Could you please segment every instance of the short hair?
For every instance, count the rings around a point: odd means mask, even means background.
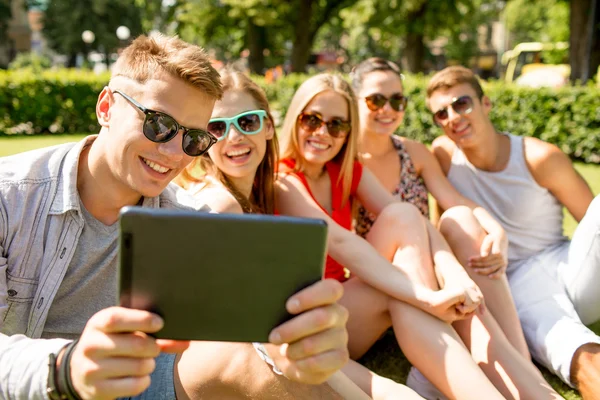
[[[352,79],[352,86],[357,93],[362,88],[362,84],[365,76],[370,73],[376,71],[389,71],[397,75],[399,79],[403,79],[400,67],[394,62],[378,57],[372,57],[363,61],[354,67],[350,75]]]
[[[210,59],[205,51],[199,46],[187,43],[175,36],[171,37],[157,32],[147,36],[141,35],[122,51],[119,57],[113,66],[112,77],[124,77],[143,84],[162,71],[166,72],[201,90],[209,96],[216,99],[221,99],[223,91],[219,74],[211,64]]]
[[[281,129],[281,140],[282,146],[281,155],[282,159],[290,158],[296,161],[296,171],[302,170],[303,166],[299,149],[297,126],[298,118],[312,99],[319,94],[328,91],[332,91],[343,96],[348,103],[349,119],[352,128],[346,138],[346,142],[334,159],[341,164],[340,179],[342,183],[344,199],[349,199],[351,187],[354,162],[357,158],[357,140],[359,132],[359,118],[357,100],[351,85],[338,75],[326,73],[313,76],[302,83],[292,98]]]
[[[193,161],[179,176],[177,182],[185,188],[189,188],[193,183],[208,182],[205,177],[210,176],[219,180],[235,198],[241,206],[244,213],[275,214],[275,193],[274,188],[275,170],[278,163],[279,149],[277,136],[274,132],[273,138],[267,140],[266,153],[256,172],[251,196],[249,200],[237,190],[234,185],[214,164],[207,153]],[[238,90],[246,93],[253,98],[258,108],[265,111],[272,129],[275,129],[275,123],[270,111],[268,100],[263,89],[242,72],[236,71],[231,66],[221,69],[220,73],[224,92]],[[198,167],[206,174],[197,179],[193,172]],[[266,125],[263,129],[267,129]]]
[[[480,83],[477,77],[472,70],[462,66],[450,66],[436,73],[431,79],[427,87],[427,99],[429,99],[433,93],[441,89],[446,90],[461,84],[466,84],[471,86],[480,100],[484,97],[484,92]]]

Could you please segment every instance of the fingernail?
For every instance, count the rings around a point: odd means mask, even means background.
[[[284,344],[280,346],[279,351],[280,355],[284,357],[286,357],[287,353],[288,344]]]
[[[163,319],[157,315],[153,315],[151,322],[152,327],[155,329],[160,329],[163,327],[164,323]]]
[[[287,308],[290,313],[295,313],[299,311],[300,309],[300,304],[299,300],[295,299],[290,299],[287,304]]]
[[[270,342],[274,344],[280,344],[281,342],[281,335],[276,331],[272,331],[270,335],[269,336],[269,342]]]

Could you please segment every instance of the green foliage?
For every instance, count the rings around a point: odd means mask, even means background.
[[[526,136],[533,136],[557,145],[570,156],[587,162],[600,163],[600,89],[590,85],[582,87],[567,87],[560,89],[536,89],[513,86],[498,82],[488,82],[483,85],[494,105],[491,114],[492,121],[499,130]],[[0,116],[0,132],[7,134],[32,133],[62,133],[93,132],[97,130],[95,107],[97,96],[109,79],[109,75],[97,75],[85,71],[64,70],[60,71],[45,71],[37,75],[29,71],[12,71],[0,72]],[[442,132],[435,126],[425,104],[425,93],[428,77],[421,75],[409,75],[405,81],[405,92],[410,98],[404,121],[398,133],[404,136],[428,143]],[[268,85],[260,75],[252,78],[265,89],[275,115],[283,118],[294,93],[308,75],[290,74]]]
[[[95,113],[97,96],[110,79],[108,75],[96,75],[89,72],[78,70],[46,71],[36,74],[29,70],[23,71],[0,71],[0,133],[7,134],[69,133],[98,131]]]
[[[116,35],[116,29],[123,24],[130,29],[131,36],[134,37],[141,33],[141,12],[133,0],[52,0],[48,5],[43,20],[44,24],[43,33],[47,40],[50,48],[62,54],[72,56],[78,53],[87,53],[94,50],[107,54],[116,51],[120,44],[119,40]],[[96,35],[93,43],[86,45],[81,38],[82,32],[89,29]]]
[[[49,57],[45,55],[41,55],[33,52],[29,52],[25,53],[19,53],[15,58],[9,65],[9,69],[13,70],[24,69],[30,69],[34,72],[39,72],[43,70],[48,69],[52,66],[52,61]]]
[[[501,14],[512,37],[512,43],[511,47],[517,43],[535,41],[548,42],[569,41],[570,30],[569,25],[569,2],[564,0],[510,0]]]

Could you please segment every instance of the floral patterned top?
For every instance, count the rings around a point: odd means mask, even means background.
[[[399,200],[409,202],[416,206],[427,219],[429,216],[428,191],[422,178],[418,176],[414,165],[409,155],[400,138],[392,135],[391,139],[400,159],[400,182],[392,193],[393,196]],[[355,232],[361,236],[365,237],[376,219],[376,215],[367,211],[364,207],[360,206],[358,212],[355,227]]]

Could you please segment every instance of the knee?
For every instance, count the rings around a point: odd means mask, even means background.
[[[396,227],[414,227],[414,223],[422,223],[424,218],[415,205],[405,202],[397,202],[391,204],[384,208],[378,216],[377,221],[382,224],[389,225]]]
[[[449,237],[463,236],[475,237],[479,236],[483,231],[478,221],[469,207],[465,206],[455,206],[445,211],[440,218],[438,228],[444,237],[448,238]]]

